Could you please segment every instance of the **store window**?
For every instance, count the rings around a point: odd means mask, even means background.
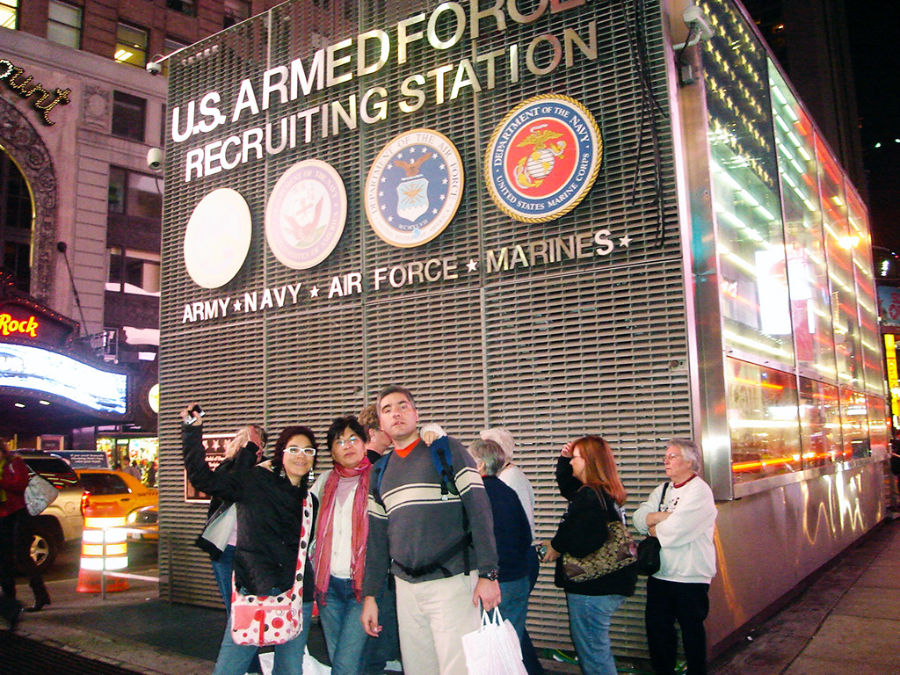
[[[109,250],[109,271],[106,286],[107,291],[146,295],[158,295],[160,288],[160,257],[157,253],[112,247]]]
[[[839,392],[837,386],[802,377],[799,380],[799,392],[802,456],[802,469],[811,468],[831,464],[843,458]]]
[[[15,30],[18,28],[17,17],[18,7],[19,5],[18,0],[0,0],[0,27],[6,28],[11,30]]]
[[[116,48],[114,59],[118,62],[127,64],[142,68],[147,64],[148,32],[143,29],[120,22],[117,26],[116,41]]]
[[[48,15],[47,38],[52,41],[76,49],[80,49],[81,45],[82,17],[82,8],[57,0],[50,0],[48,7]]]
[[[846,460],[863,457],[871,456],[871,448],[869,436],[868,407],[868,400],[864,394],[854,391],[847,387],[841,387],[841,422],[843,443],[842,448],[842,458]]]
[[[732,470],[735,484],[769,476],[799,471],[802,467],[798,398],[796,378],[786,373],[733,359],[726,359],[726,381],[728,401],[728,419],[732,449]]]
[[[0,245],[2,245],[2,267],[12,278],[17,289],[27,292],[30,291],[32,231],[34,214],[32,198],[26,179],[9,155],[0,148]]]
[[[710,168],[717,236],[717,252],[720,274],[720,295],[725,347],[731,354],[747,360],[793,367],[794,357],[788,285],[788,264],[785,251],[775,147],[771,131],[771,110],[768,88],[759,84],[767,81],[766,54],[753,35],[735,27],[733,41],[715,40],[704,43],[707,50],[704,59],[710,152]],[[738,18],[724,11],[720,18],[724,27]]]
[[[849,225],[851,253],[853,262],[858,313],[860,354],[864,380],[863,388],[870,393],[883,394],[882,363],[882,354],[880,342],[880,332],[877,322],[877,302],[871,243],[865,205],[848,183],[846,187],[848,221]]]
[[[861,353],[859,322],[852,250],[856,244],[850,232],[843,178],[840,168],[820,139],[816,137],[816,148],[819,170],[819,186],[825,236],[826,253],[831,291],[834,337],[838,379],[841,384],[859,390],[864,382]]]
[[[702,43],[712,197],[725,357],[726,406],[730,440],[733,495],[740,496],[761,488],[736,486],[767,477],[780,477],[775,486],[802,471],[872,456],[874,450],[887,444],[877,303],[866,209],[789,85],[730,3],[713,1],[705,6],[716,29],[714,37]]]
[[[157,219],[161,219],[162,203],[162,181],[158,176],[140,173],[117,167],[111,167],[108,200],[108,207],[109,213],[114,214]]]
[[[146,99],[118,91],[113,91],[113,107],[111,133],[116,136],[140,142],[144,142],[146,115]]]
[[[224,0],[224,7],[223,28],[227,28],[249,18],[250,14],[250,3],[245,0]]]
[[[769,79],[771,88],[776,150],[781,185],[790,303],[796,360],[800,374],[836,382],[836,369],[833,340],[831,301],[818,189],[818,179],[813,124],[773,64],[769,66]]]

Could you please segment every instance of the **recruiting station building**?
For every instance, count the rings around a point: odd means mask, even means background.
[[[705,477],[718,499],[717,549],[720,568],[711,590],[710,644],[716,646],[882,519],[886,412],[866,208],[739,5],[723,0],[704,2],[700,18],[682,2],[540,2],[332,3],[326,12],[309,1],[289,2],[180,52],[170,59],[162,255],[160,556],[162,597],[214,606],[220,604],[205,554],[193,546],[206,508],[188,501],[179,448],[178,410],[191,399],[204,404],[208,434],[225,433],[246,422],[261,421],[273,432],[290,423],[309,423],[321,437],[334,415],[359,411],[385,384],[402,383],[416,394],[420,415],[468,444],[486,426],[505,425],[518,442],[515,459],[536,486],[538,537],[550,536],[565,507],[552,478],[562,444],[586,433],[601,433],[615,449],[631,512],[663,477],[662,456],[667,438],[688,435],[702,443]],[[539,646],[569,645],[564,597],[545,568],[532,596],[528,627]],[[616,615],[611,634],[618,656],[645,657],[643,585]],[[331,465],[323,448],[316,470]]]

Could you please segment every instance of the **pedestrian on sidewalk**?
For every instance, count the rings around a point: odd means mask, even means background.
[[[432,451],[419,435],[418,414],[412,394],[404,387],[393,385],[380,391],[377,404],[381,427],[391,438],[395,450],[380,461],[385,463],[379,478],[371,483],[369,505],[369,532],[363,588],[364,602],[361,620],[368,634],[376,638],[380,631],[377,598],[390,571],[396,578],[397,610],[404,673],[411,675],[439,673],[443,675],[464,675],[467,671],[461,636],[478,629],[480,622],[479,604],[487,611],[501,604],[491,507],[473,459],[456,439],[443,440],[442,471],[435,466]]]
[[[716,569],[716,557],[713,538],[717,512],[711,488],[698,475],[701,460],[699,447],[690,440],[676,438],[669,441],[664,456],[665,473],[670,480],[656,487],[634,514],[634,525],[639,532],[656,536],[661,544],[660,570],[648,578],[645,623],[652,666],[656,675],[674,675],[677,649],[675,625],[676,620],[681,630],[688,675],[706,675],[706,640],[704,622],[709,610],[708,588]]]
[[[198,406],[192,404],[182,411],[182,453],[189,480],[198,490],[237,504],[237,531],[234,562],[234,589],[244,596],[274,596],[288,591],[294,584],[302,533],[303,505],[308,493],[308,476],[314,464],[317,446],[313,432],[306,426],[288,426],[281,433],[275,445],[273,458],[266,464],[228,473],[214,473],[206,463],[202,435],[202,420]],[[306,555],[303,577],[302,632],[297,637],[274,647],[274,675],[302,675],[304,653],[312,615],[314,580],[310,558]],[[243,675],[259,650],[256,646],[235,643],[232,637],[232,624],[236,615],[233,609],[223,636],[213,675]],[[248,427],[248,451],[256,453],[262,442],[255,427]],[[317,502],[313,495],[313,528]]]
[[[15,576],[17,563],[29,579],[29,583],[34,595],[34,603],[27,611],[38,611],[51,602],[39,570],[30,555],[32,536],[31,517],[26,508],[24,495],[30,476],[27,465],[20,457],[10,454],[5,439],[0,439],[0,588],[3,594],[0,598],[0,613],[7,621],[11,630],[15,629],[22,607],[16,597]]]
[[[396,610],[396,595],[395,580],[392,574],[388,574],[383,592],[377,599],[381,629],[376,639],[370,636],[366,651],[365,666],[363,672],[367,675],[379,675],[384,672],[389,662],[401,660],[400,652],[399,631]],[[391,438],[381,429],[375,402],[365,407],[358,415],[358,420],[366,433],[366,455],[373,466],[386,453],[390,450],[392,443]]]
[[[365,570],[366,548],[368,533],[368,496],[371,465],[366,453],[364,428],[354,416],[337,417],[327,431],[327,443],[335,466],[319,476],[312,489],[320,504],[314,561],[316,580],[316,597],[333,675],[358,675],[364,671],[366,649],[369,639],[360,620],[362,608],[362,583]],[[381,638],[370,638],[374,642]]]
[[[237,537],[237,524],[236,505],[230,501],[211,496],[206,523],[203,530],[194,543],[209,555],[215,579],[226,610],[226,616],[230,615],[235,548]],[[225,474],[250,469],[261,461],[268,438],[267,432],[259,425],[254,424],[239,428],[232,439],[226,441],[224,448],[224,457],[215,470],[215,474]],[[258,657],[254,657],[248,669],[249,673],[262,673]],[[250,443],[251,433],[260,440],[259,446]]]
[[[579,666],[583,675],[615,675],[617,670],[611,647],[609,632],[612,616],[625,600],[635,592],[636,574],[633,563],[595,578],[573,581],[567,572],[562,555],[567,553],[577,558],[583,558],[600,549],[610,537],[610,523],[624,522],[623,506],[628,496],[618,473],[613,452],[606,440],[599,436],[585,436],[565,445],[557,459],[555,475],[561,495],[569,501],[568,506],[553,538],[545,543],[544,562],[556,561],[554,583],[565,591],[569,613],[570,633],[578,655]]]
[[[541,675],[543,671],[530,640],[526,640],[526,625],[529,597],[532,586],[530,582],[530,558],[536,558],[536,552],[532,544],[532,530],[519,495],[498,476],[507,462],[507,456],[500,444],[492,440],[480,440],[471,443],[468,450],[474,459],[490,501],[493,520],[493,527],[499,562],[499,582],[502,600],[499,609],[502,616],[510,621],[516,632],[520,645],[523,663],[529,675]]]

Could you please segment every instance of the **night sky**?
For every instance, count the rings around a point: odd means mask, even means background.
[[[895,0],[846,0],[846,6],[864,160],[868,181],[870,214],[874,244],[890,248],[900,254],[900,43],[900,4]]]

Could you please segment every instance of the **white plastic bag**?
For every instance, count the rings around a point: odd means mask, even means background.
[[[35,516],[39,514],[58,497],[59,493],[56,487],[40,475],[33,473],[30,476],[24,495],[27,510],[30,515]]]
[[[490,612],[482,612],[482,626],[476,631],[461,636],[469,675],[527,675],[522,660],[521,648],[515,630],[509,620],[503,620],[498,608]]]

